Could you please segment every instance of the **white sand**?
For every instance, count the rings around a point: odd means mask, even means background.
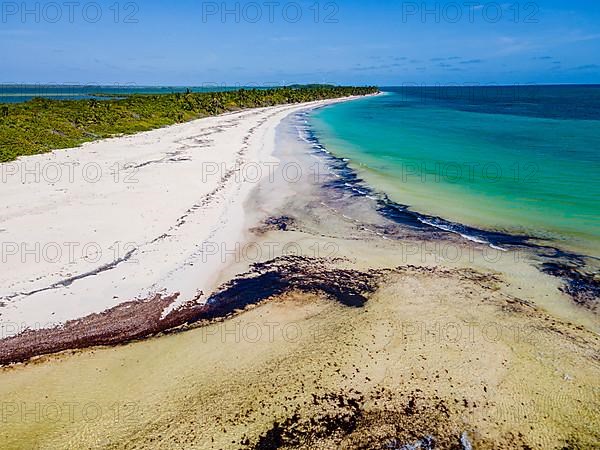
[[[82,147],[22,158],[0,166],[2,205],[0,212],[0,299],[4,304],[0,311],[3,338],[24,330],[48,327],[106,309],[127,301],[147,298],[159,292],[167,294],[180,293],[178,304],[194,298],[202,291],[201,300],[207,298],[227,260],[225,252],[234,250],[242,238],[245,226],[243,204],[258,178],[269,176],[269,163],[277,163],[273,156],[276,126],[286,115],[333,101],[271,107],[226,114],[129,136],[108,139],[87,144]]]

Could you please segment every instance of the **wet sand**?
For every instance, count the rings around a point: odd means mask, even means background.
[[[428,439],[434,440],[438,448],[469,448],[459,442],[464,433],[475,448],[564,448],[594,448],[598,434],[598,338],[582,328],[563,324],[502,291],[499,280],[473,271],[405,267],[385,273],[382,287],[369,296],[364,306],[345,306],[333,297],[292,291],[271,298],[229,320],[124,346],[63,353],[5,369],[0,376],[3,410],[2,440],[8,448],[65,448],[383,448],[395,442],[400,446]],[[350,263],[339,261],[332,266],[346,266]]]

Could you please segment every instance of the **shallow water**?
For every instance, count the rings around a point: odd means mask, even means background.
[[[600,87],[539,87],[534,90],[511,88],[493,91],[483,88],[457,89],[445,92],[415,88],[389,88],[385,95],[335,105],[318,110],[309,120],[320,142],[335,155],[349,159],[349,164],[371,185],[389,195],[391,199],[416,211],[476,227],[538,237],[560,247],[594,256],[600,255],[600,224],[597,201],[600,196],[600,109]]]

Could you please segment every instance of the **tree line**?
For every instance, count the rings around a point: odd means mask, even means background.
[[[56,100],[36,98],[24,103],[2,105],[0,109],[0,162],[10,161],[20,156],[44,153],[55,149],[75,147],[85,142],[115,136],[134,133],[204,117],[242,109],[299,103],[351,96],[361,96],[378,92],[377,87],[364,87],[317,85],[309,85],[262,89],[243,89],[214,92],[191,92],[163,94],[138,94],[115,98],[105,96],[84,100]]]

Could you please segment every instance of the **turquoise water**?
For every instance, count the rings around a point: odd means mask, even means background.
[[[388,194],[391,199],[416,211],[483,229],[531,235],[565,248],[596,256],[600,255],[600,87],[541,87],[533,91],[515,88],[492,92],[483,88],[460,88],[442,92],[419,88],[388,88],[385,95],[339,104],[318,110],[310,119],[314,132],[322,144],[335,155],[349,159],[349,163],[369,185]]]

